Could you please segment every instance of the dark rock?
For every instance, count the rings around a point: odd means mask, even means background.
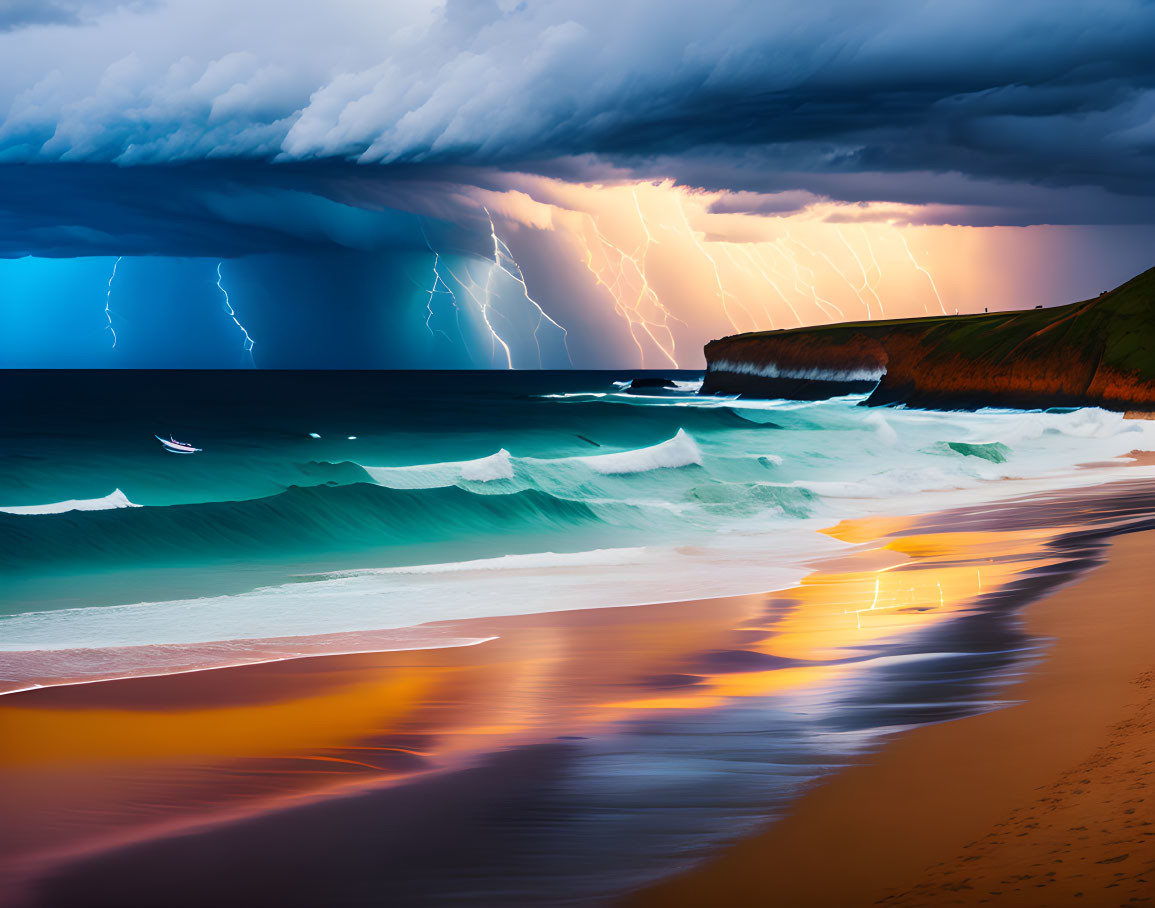
[[[676,385],[674,381],[666,378],[652,377],[646,377],[642,378],[636,378],[631,381],[628,389],[652,389],[656,388],[667,389],[675,389]]]

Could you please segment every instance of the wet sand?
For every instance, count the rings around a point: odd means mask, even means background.
[[[660,825],[702,813],[696,776],[667,790],[649,787],[684,762],[718,761],[724,775],[754,785],[759,759],[775,764],[783,723],[823,706],[841,680],[859,697],[859,665],[927,654],[971,647],[977,660],[967,676],[953,668],[917,678],[888,676],[876,697],[845,701],[846,713],[915,724],[974,710],[974,679],[1004,670],[1030,651],[1012,625],[1019,606],[1090,565],[1100,536],[1059,541],[1091,523],[1148,518],[1155,510],[1153,487],[1122,485],[1013,506],[841,525],[828,532],[854,547],[786,593],[445,623],[437,628],[448,638],[487,640],[474,646],[314,657],[173,675],[29,690],[0,698],[0,902],[52,906],[255,904],[302,905],[412,904],[436,899],[431,884],[461,884],[442,900],[507,905],[511,883],[536,873],[568,895],[599,858],[551,877],[532,852],[546,836],[621,811],[652,812]],[[807,752],[827,772],[856,763],[796,804],[758,803],[761,819],[787,811],[786,819],[694,871],[639,897],[650,904],[846,904],[958,882],[955,876],[925,878],[931,865],[965,852],[965,847],[1088,758],[1129,715],[1126,695],[1153,649],[1146,591],[1154,588],[1147,533],[1121,538],[1110,564],[1030,610],[1029,632],[1060,638],[1044,667],[1010,695],[1028,704],[895,737],[879,757]],[[713,847],[685,844],[664,874]],[[583,780],[590,784],[558,809],[555,797]],[[942,712],[909,697],[943,697]],[[1142,803],[1121,816],[1145,822]],[[745,808],[722,804],[722,819]],[[1083,797],[1060,787],[1051,797]]]
[[[808,793],[787,818],[696,869],[639,894],[632,905],[932,906],[977,904],[1026,906],[1142,904],[1155,899],[1155,642],[1155,531],[1119,536],[1111,542],[1107,564],[1025,610],[1027,631],[1054,639],[1043,661],[1007,693],[1023,702],[1010,708],[923,728],[902,735],[869,762],[844,771]]]

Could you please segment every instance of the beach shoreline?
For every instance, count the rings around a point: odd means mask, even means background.
[[[850,748],[808,756],[832,782],[758,806],[759,823],[731,828],[750,837],[718,854],[718,841],[696,838],[689,853],[666,856],[663,877],[706,855],[705,865],[635,897],[647,904],[746,904],[801,887],[789,904],[853,904],[812,884],[832,859],[819,821],[810,859],[824,865],[784,864],[792,877],[765,890],[763,841],[814,816],[813,800],[879,765],[924,733],[972,722],[939,720],[984,710],[983,699],[1019,698],[1026,686],[1007,687],[1007,674],[1038,655],[1038,637],[1064,637],[1030,618],[1025,634],[1012,628],[1022,604],[1098,587],[1102,567],[1088,572],[1112,532],[1155,514],[1151,483],[1126,482],[914,518],[866,518],[829,528],[827,533],[851,545],[846,554],[826,561],[798,587],[781,593],[630,607],[533,613],[446,623],[450,637],[486,639],[481,645],[313,656],[185,673],[41,688],[0,698],[9,780],[5,802],[16,817],[7,846],[26,853],[24,866],[13,865],[22,905],[89,905],[93,893],[107,893],[109,905],[196,904],[223,897],[210,875],[189,877],[175,891],[168,881],[203,865],[227,873],[239,854],[256,861],[251,841],[273,842],[267,865],[236,884],[288,904],[346,903],[328,891],[334,872],[314,863],[315,824],[324,823],[334,841],[329,857],[348,880],[372,880],[391,891],[425,898],[430,881],[457,872],[454,853],[439,846],[443,830],[415,835],[406,823],[461,825],[463,802],[481,818],[541,797],[584,760],[600,761],[627,740],[615,729],[640,723],[672,741],[709,742],[708,755],[722,767],[777,760],[761,752],[764,709],[809,711],[806,691],[840,685],[865,695],[856,665],[887,664],[893,643],[914,628],[925,638],[907,652],[919,662],[971,633],[980,649],[1002,640],[969,671],[969,680],[935,709],[905,705],[925,687],[896,687],[874,704],[867,698],[843,714],[892,703],[896,723],[922,726],[908,735],[881,737],[872,732]],[[463,854],[484,844],[492,831],[483,823],[462,836]],[[402,857],[383,864],[373,838],[395,843]],[[917,775],[899,773],[889,780],[908,801]],[[993,619],[1005,630],[976,641],[973,628]],[[729,726],[711,726],[735,707],[749,711]],[[79,808],[96,826],[59,823]],[[735,859],[740,864],[720,881],[710,875]],[[646,758],[677,756],[665,743]],[[1045,595],[1078,575],[1079,585]],[[1150,642],[1131,628],[1131,643]],[[143,800],[155,817],[132,807]],[[866,808],[874,794],[857,790]],[[1019,707],[982,715],[1009,716]],[[1097,700],[1085,715],[1098,719]]]
[[[628,899],[628,904],[645,906],[781,904],[808,906],[993,904],[1013,906],[1100,905],[1146,901],[1155,891],[1155,806],[1147,790],[1155,777],[1155,623],[1150,590],[1155,587],[1154,530],[1112,538],[1105,564],[1026,607],[1022,618],[1028,633],[1051,640],[1044,657],[1004,693],[1017,702],[1007,708],[908,731],[866,761],[825,779],[798,801],[787,817],[684,874],[670,878]]]

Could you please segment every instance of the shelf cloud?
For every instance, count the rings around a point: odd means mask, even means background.
[[[352,2],[292,6],[261,0],[238,7],[223,0],[118,3],[69,0],[32,4],[19,0],[0,13],[0,160],[7,162],[104,162],[124,166],[212,160],[345,161],[382,168],[419,164],[551,173],[576,157],[593,177],[603,170],[747,192],[811,191],[846,200],[887,200],[911,193],[895,175],[910,175],[925,201],[965,206],[993,183],[1096,189],[1087,218],[1098,221],[1118,209],[1133,220],[1125,199],[1155,192],[1155,63],[1155,6],[1144,0],[945,4],[940,2],[823,0],[811,3],[530,0],[526,2]],[[1030,222],[1058,207],[1029,192],[998,214],[1008,222]]]

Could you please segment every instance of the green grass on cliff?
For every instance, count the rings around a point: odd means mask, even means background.
[[[854,335],[896,332],[918,334],[926,345],[946,353],[956,353],[970,360],[1001,359],[1006,356],[1043,357],[1062,351],[1082,350],[1085,355],[1098,356],[1104,364],[1148,381],[1155,381],[1155,267],[1098,298],[1056,307],[1005,312],[866,321],[744,334],[742,338],[772,337],[779,339],[793,335],[823,336],[835,342],[849,341]]]

